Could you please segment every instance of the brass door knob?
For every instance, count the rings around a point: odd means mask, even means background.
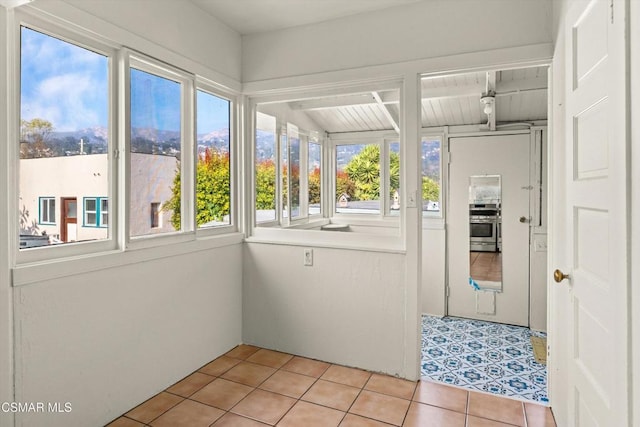
[[[557,269],[556,269],[553,274],[555,282],[559,283],[566,279],[569,279],[570,276],[569,275],[562,272],[561,270]]]

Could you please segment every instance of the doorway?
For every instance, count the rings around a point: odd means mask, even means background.
[[[73,242],[77,240],[77,198],[61,198],[61,222],[60,237],[63,242]]]
[[[422,84],[423,122],[433,119],[443,126],[442,165],[442,198],[445,206],[440,233],[435,222],[422,229],[432,243],[437,239],[444,255],[441,273],[433,262],[423,261],[423,272],[422,378],[548,405],[546,365],[534,357],[532,338],[545,338],[547,325],[546,207],[548,66],[537,67],[467,73],[456,75],[426,77]],[[424,244],[422,252],[430,256],[436,251]],[[441,284],[441,293],[436,293],[433,283]]]

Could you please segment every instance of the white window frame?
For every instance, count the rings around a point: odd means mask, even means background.
[[[241,241],[238,222],[239,155],[237,138],[239,127],[238,116],[244,106],[233,86],[235,81],[227,80],[229,87],[216,83],[204,76],[223,77],[193,61],[158,46],[154,53],[162,55],[170,64],[150,57],[113,41],[122,38],[121,29],[107,25],[100,34],[77,26],[69,26],[67,21],[28,5],[12,10],[7,19],[7,43],[9,47],[7,124],[9,140],[18,140],[20,133],[21,88],[20,81],[21,49],[21,25],[33,30],[108,57],[108,189],[103,200],[111,199],[106,210],[98,219],[103,225],[103,219],[107,218],[108,237],[104,239],[20,249],[19,240],[19,186],[20,154],[18,144],[7,144],[7,167],[10,178],[8,192],[10,235],[10,263],[15,272],[14,284],[29,283],[44,274],[48,276],[54,270],[63,275],[94,267],[93,256],[108,257],[114,263],[127,262],[126,250],[146,248],[145,259],[222,246]],[[187,227],[171,236],[160,235],[131,241],[128,234],[130,160],[128,152],[130,145],[130,75],[129,64],[136,61],[153,63],[167,70],[168,74],[186,78],[181,101],[183,144],[182,174],[193,176],[193,180],[186,180],[189,184],[183,184],[182,217]],[[230,141],[232,160],[231,190],[232,194],[231,225],[194,231],[195,213],[195,158],[188,158],[185,152],[195,152],[195,80],[213,94],[232,101],[230,131],[233,136]],[[204,75],[195,77],[185,69],[196,70]],[[145,50],[150,46],[135,42]],[[158,75],[157,70],[142,69]],[[191,241],[189,245],[174,244]]]
[[[116,113],[117,97],[116,90],[118,78],[117,65],[117,53],[120,46],[89,32],[82,31],[76,27],[70,27],[63,22],[49,17],[45,18],[36,13],[30,13],[20,10],[15,10],[13,19],[8,20],[9,44],[12,48],[8,77],[9,81],[17,83],[9,86],[8,96],[11,103],[8,113],[9,133],[9,140],[18,140],[20,134],[21,88],[20,76],[21,56],[21,28],[25,27],[49,36],[107,57],[108,61],[108,141],[109,147],[107,156],[108,168],[108,197],[117,201],[117,179],[118,169],[115,158],[115,138],[117,127]],[[19,221],[18,212],[20,189],[19,185],[20,156],[17,144],[9,144],[8,150],[9,160],[9,172],[14,178],[9,189],[9,197],[11,209],[10,218],[13,230],[11,234],[11,244],[14,256],[12,264],[23,265],[56,259],[83,256],[88,254],[112,251],[118,247],[118,241],[114,232],[117,228],[117,221],[110,223],[107,237],[103,239],[37,247],[24,249],[19,249]]]
[[[256,116],[258,111],[257,104],[253,103],[251,111],[251,173],[251,192],[252,196],[250,205],[253,227],[261,227],[285,228],[303,226],[313,221],[322,220],[325,213],[325,199],[326,187],[324,183],[325,164],[324,159],[324,148],[327,142],[320,131],[302,129],[294,123],[281,121],[279,117],[275,117],[276,121],[274,158],[276,171],[275,194],[275,219],[257,222],[255,198],[256,194],[255,177],[255,150]],[[313,142],[321,146],[321,213],[310,215],[308,211],[308,148],[309,140],[312,136],[317,140]],[[299,215],[294,218],[290,217],[291,207],[291,155],[289,134],[292,130],[296,131],[300,145],[300,188]],[[286,149],[287,163],[287,216],[284,215],[285,205],[283,201],[282,170],[283,149]]]
[[[195,239],[195,203],[187,203],[195,200],[195,131],[194,127],[195,91],[194,76],[173,66],[128,49],[123,49],[120,53],[120,62],[122,77],[122,84],[121,91],[124,95],[124,113],[121,139],[125,145],[123,150],[125,159],[123,184],[125,188],[125,198],[127,208],[124,213],[125,220],[123,226],[126,249],[136,249],[184,242]],[[181,105],[180,109],[181,119],[181,148],[180,169],[181,177],[189,177],[192,179],[181,179],[182,192],[181,197],[181,229],[176,231],[138,236],[130,236],[131,176],[131,97],[130,84],[131,69],[135,69],[181,84]]]
[[[110,206],[109,199],[106,197],[102,198],[100,198],[99,213],[100,211],[100,228],[104,228],[108,227],[110,218],[111,217],[110,212]],[[107,208],[105,209],[102,208],[102,202],[106,202],[107,204]],[[105,222],[105,218],[107,219]]]
[[[56,225],[56,219],[55,221],[56,213],[56,197],[39,197],[39,206],[38,223],[42,225]],[[43,202],[46,202],[47,221],[43,221]],[[50,205],[52,201],[54,205],[53,210],[54,220],[52,221],[50,220],[51,216],[51,207]]]
[[[226,91],[211,81],[197,77],[195,81],[194,90],[194,96],[195,108],[193,114],[194,119],[193,168],[193,186],[194,190],[193,205],[194,224],[197,237],[206,237],[229,233],[238,231],[238,212],[239,206],[237,201],[238,197],[239,167],[238,142],[236,137],[237,131],[239,110],[237,97],[230,92]],[[195,194],[196,183],[197,135],[197,91],[201,91],[219,98],[229,101],[229,153],[230,157],[229,161],[230,185],[230,205],[229,224],[202,228],[198,228],[195,219],[196,209],[195,205],[196,201]]]
[[[258,222],[256,216],[256,154],[255,150],[256,146],[257,120],[257,105],[253,104],[251,107],[250,120],[251,125],[249,134],[251,143],[250,151],[251,155],[246,164],[250,172],[251,192],[251,203],[247,205],[251,208],[251,222],[254,227],[276,227],[280,225],[281,208],[280,185],[279,171],[281,155],[280,146],[280,134],[277,123],[277,117],[264,113],[267,115],[274,118],[276,122],[274,132],[274,157],[275,177],[274,188],[275,186],[274,205],[274,218],[264,221]]]
[[[99,228],[100,226],[99,209],[99,205],[100,197],[83,197],[83,219],[82,226],[89,228]],[[95,214],[95,223],[91,224],[87,221],[87,215],[91,213]],[[91,210],[87,209],[87,201],[92,200],[95,202],[95,209]]]

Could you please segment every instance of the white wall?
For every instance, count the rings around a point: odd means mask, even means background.
[[[64,0],[68,3],[117,26],[139,35],[171,51],[195,61],[207,68],[239,82],[241,74],[241,40],[240,35],[190,2],[170,0],[138,0],[134,1],[124,0]],[[36,5],[46,7],[42,2],[44,0],[36,0]],[[224,81],[216,81],[224,84]]]
[[[433,58],[472,52],[550,42],[551,0],[509,0],[433,0],[334,20],[317,24],[291,28],[279,31],[244,36],[242,40],[243,82],[246,82],[408,61],[425,58]]]
[[[231,246],[30,284],[15,288],[16,348],[16,400],[22,402],[71,402],[71,413],[54,416],[50,414],[22,414],[17,417],[18,425],[37,426],[103,425],[241,342],[241,270],[242,244]]]
[[[28,426],[103,425],[241,342],[242,300],[242,247],[237,236],[232,244],[216,248],[216,239],[56,262],[45,265],[22,266],[14,273],[15,287],[11,289],[8,277],[12,249],[7,246],[8,226],[0,229],[0,346],[0,400],[27,402],[71,402],[73,412],[66,414],[19,414],[15,425]],[[123,1],[35,1],[24,8],[40,9],[72,25],[83,26],[118,44],[127,46],[208,78],[219,79],[221,84],[240,89],[240,37],[189,3],[145,0],[134,3]],[[15,208],[5,197],[0,200],[0,224],[8,224],[7,211]],[[0,35],[0,69],[6,69],[4,23]],[[6,103],[0,104],[0,129],[2,140],[6,139]],[[7,170],[6,144],[0,144],[1,171]],[[5,100],[6,74],[1,71],[0,99]],[[10,415],[0,414],[0,426],[13,425]],[[0,182],[5,189],[7,172],[3,172]],[[15,377],[11,374],[13,353],[15,357]],[[14,328],[9,323],[13,311]],[[0,18],[4,18],[4,9],[0,8]],[[15,380],[15,397],[11,388]],[[12,344],[12,329],[16,335]]]
[[[405,366],[405,349],[404,336],[407,324],[414,321],[405,317],[407,298],[405,294],[405,256],[400,254],[314,247],[313,252],[313,267],[303,267],[303,246],[295,246],[246,243],[244,255],[243,315],[243,342],[327,361],[405,377],[416,368]]]

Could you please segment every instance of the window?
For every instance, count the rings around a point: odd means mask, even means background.
[[[293,226],[306,223],[311,215],[320,216],[322,199],[321,189],[322,143],[319,132],[300,128],[295,123],[279,121],[277,117],[256,110],[255,146],[254,150],[255,162],[255,223],[264,226]]]
[[[84,198],[84,226],[91,226],[98,227],[98,218],[97,211],[98,213],[97,202],[97,198]]]
[[[17,9],[15,22],[20,22],[11,38],[19,55],[18,67],[10,67],[9,76],[19,88],[9,104],[20,108],[8,154],[19,159],[10,169],[18,172],[10,181],[16,183],[10,190],[12,207],[20,212],[12,227],[19,229],[20,240],[16,259],[19,264],[76,256],[87,252],[110,251],[123,244],[123,249],[148,247],[175,242],[184,242],[212,234],[228,232],[234,227],[233,136],[235,96],[212,82],[184,71],[193,62],[167,50],[159,55],[174,58],[181,68],[135,53],[93,33],[85,33],[78,27],[69,27],[55,17],[45,20]],[[116,146],[114,135],[126,135]],[[93,241],[83,246],[67,243]],[[51,249],[30,249],[37,246],[51,246]],[[126,235],[125,243],[114,237]],[[118,202],[126,204],[120,210]]]
[[[277,152],[276,118],[260,112],[256,112],[255,154],[255,219],[256,223],[262,223],[276,220],[276,158]]]
[[[49,197],[41,197],[39,204],[40,208],[39,223],[42,224],[52,224],[52,225],[56,223],[56,205],[55,198]]]
[[[336,145],[335,151],[336,159],[335,185],[336,191],[336,213],[357,213],[370,214],[381,213],[380,198],[380,144],[375,143],[365,144],[354,143],[352,144]]]
[[[183,184],[185,180],[181,179],[182,129],[182,83],[164,76],[169,73],[163,69],[149,64],[132,61],[132,67],[130,71],[130,94],[131,130],[130,155],[130,208],[129,233],[132,238],[152,234],[182,231],[183,209]],[[163,223],[157,220],[161,209],[166,211],[170,219]],[[151,227],[145,218],[152,218]],[[149,211],[150,206],[156,211]]]
[[[197,148],[196,171],[196,224],[198,228],[207,228],[231,225],[231,190],[230,135],[230,101],[211,94],[202,90],[197,90]]]
[[[422,168],[422,183],[423,215],[427,216],[440,215],[441,197],[440,187],[441,177],[441,139],[432,137],[423,137],[421,142],[422,148],[422,154],[421,158]]]
[[[93,231],[79,226],[65,209],[57,219],[56,198],[68,200],[81,199],[92,194],[108,194],[110,189],[109,86],[111,60],[109,50],[103,47],[92,50],[22,25],[20,32],[20,126],[17,144],[19,152],[19,175],[18,179],[20,248],[25,252],[21,259],[28,259],[31,246],[22,244],[29,236],[46,234],[51,239],[41,242],[46,245],[109,239],[108,230]],[[94,224],[99,223],[96,214],[99,206],[93,205],[93,213],[89,212],[88,219]],[[56,195],[51,197],[38,197],[42,194]]]
[[[322,146],[318,141],[316,136],[309,136],[308,151],[308,215],[317,215],[322,213],[321,200],[322,202],[322,176],[321,172],[322,164]]]
[[[84,214],[83,227],[108,227],[108,198],[104,197],[86,197],[84,200]]]
[[[100,199],[100,216],[99,214],[100,220],[100,225],[104,227],[107,227],[109,223],[108,218],[109,214],[108,205],[108,200],[107,198],[104,198]]]

